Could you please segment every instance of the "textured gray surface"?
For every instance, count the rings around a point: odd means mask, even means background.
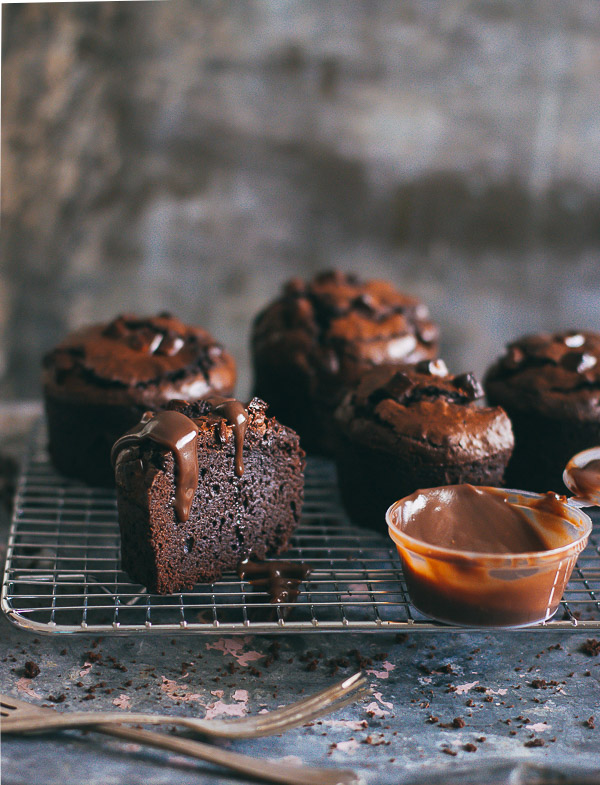
[[[333,266],[385,277],[426,299],[443,329],[443,351],[453,369],[482,372],[507,339],[525,331],[564,327],[600,327],[599,268],[600,18],[595,0],[494,0],[301,2],[171,0],[157,3],[142,2],[4,5],[2,241],[3,268],[0,277],[0,388],[11,396],[37,396],[39,356],[69,329],[86,321],[106,319],[124,308],[149,312],[164,307],[209,327],[238,356],[242,397],[250,390],[246,345],[250,320],[287,277]]]
[[[468,634],[453,632],[395,637],[391,635],[352,635],[260,637],[107,637],[98,640],[57,636],[37,637],[14,628],[1,619],[0,691],[63,710],[126,708],[203,716],[207,711],[216,716],[272,708],[298,698],[302,690],[315,691],[357,668],[357,652],[364,658],[374,695],[324,721],[271,739],[232,743],[231,748],[259,756],[358,769],[368,783],[411,782],[538,783],[542,766],[554,771],[544,782],[565,782],[555,772],[587,774],[592,782],[600,771],[600,656],[581,651],[587,637],[578,633],[524,633]],[[79,785],[83,780],[91,785],[240,782],[202,764],[181,757],[75,731],[34,738],[2,738],[2,782],[8,785]],[[5,406],[0,407],[0,436],[11,454],[19,455],[23,436],[36,413],[35,407]],[[21,670],[28,659],[40,665],[40,673],[34,680],[25,679]],[[341,656],[349,660],[334,675],[331,660]],[[464,728],[441,728],[458,716],[465,720]],[[541,738],[543,747],[525,746]],[[585,724],[592,715],[598,727]],[[6,525],[0,535],[5,548]],[[476,751],[464,749],[474,743]]]
[[[600,697],[600,659],[580,653],[581,635],[547,636],[521,634],[416,636],[398,644],[391,636],[325,636],[321,639],[283,638],[278,659],[268,668],[263,666],[273,639],[257,638],[246,640],[236,656],[255,651],[263,655],[250,663],[262,673],[256,677],[243,664],[230,676],[225,667],[236,659],[210,646],[226,649],[228,638],[104,639],[93,649],[81,640],[39,639],[7,628],[2,621],[3,648],[11,654],[0,666],[2,690],[42,704],[51,696],[67,695],[59,710],[114,708],[115,700],[134,709],[203,716],[206,705],[255,711],[297,699],[300,686],[313,691],[332,682],[325,660],[357,647],[366,658],[385,653],[385,659],[369,666],[375,696],[357,706],[344,709],[329,720],[271,739],[232,743],[232,749],[275,759],[290,757],[306,763],[356,767],[369,783],[405,782],[427,773],[445,771],[446,775],[466,765],[472,781],[480,782],[482,767],[492,763],[534,762],[569,768],[574,763],[591,772],[600,772],[599,731],[583,725],[590,715],[598,716]],[[163,753],[144,750],[112,740],[71,732],[37,739],[3,738],[3,783],[80,785],[83,771],[88,783],[214,782],[205,765]],[[30,683],[19,682],[19,667],[29,658],[40,664],[41,674]],[[310,672],[298,656],[308,648],[324,655],[316,669]],[[451,723],[456,716],[465,719],[465,728],[442,729],[439,723]],[[558,684],[537,690],[530,685],[539,677]],[[100,684],[93,700],[82,702],[90,685]],[[88,668],[90,650],[103,658]],[[179,703],[168,693],[176,686],[183,698]],[[524,746],[535,738],[546,741],[543,747]],[[111,656],[128,671],[115,670]],[[475,753],[464,750],[467,743],[475,743]],[[443,753],[445,746],[458,754],[454,757]],[[430,715],[440,718],[437,724],[427,723]],[[365,743],[369,736],[377,745]],[[30,699],[22,690],[32,690]]]

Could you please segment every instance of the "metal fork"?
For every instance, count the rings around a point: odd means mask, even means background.
[[[331,713],[356,700],[368,692],[366,677],[360,672],[348,678],[299,701],[264,714],[227,720],[208,720],[178,716],[128,712],[55,712],[52,717],[38,715],[38,707],[29,703],[18,701],[11,696],[0,695],[0,712],[3,732],[46,731],[53,729],[78,728],[82,726],[131,723],[152,725],[165,724],[182,726],[210,737],[233,739],[244,738],[257,738],[276,734],[305,723],[312,719]]]
[[[92,725],[93,730],[115,737],[192,756],[233,770],[256,779],[288,785],[358,785],[361,781],[353,771],[346,769],[327,769],[286,765],[263,759],[259,759],[215,747],[209,744],[153,731],[123,727],[115,723]],[[26,732],[32,729],[39,731],[73,726],[54,722],[63,717],[87,717],[89,713],[75,713],[68,715],[49,708],[40,707],[3,695],[0,698],[2,720],[1,725],[2,732]],[[119,715],[121,722],[138,721],[130,718],[139,716],[147,718],[152,715],[129,715]],[[354,695],[334,704],[336,708],[355,699]],[[166,717],[171,724],[187,718]],[[92,713],[97,720],[105,715],[101,712]],[[232,720],[221,724],[229,726],[239,721]]]

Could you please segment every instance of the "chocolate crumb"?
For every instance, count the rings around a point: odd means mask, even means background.
[[[444,747],[443,749],[442,747],[442,752],[448,755],[455,756],[457,755],[457,752],[454,750],[448,747]]]
[[[26,661],[23,668],[23,673],[26,678],[33,679],[39,675],[40,671],[40,667],[35,662],[31,661]]]
[[[581,652],[589,656],[595,656],[600,655],[600,640],[594,639],[592,638],[587,640],[581,645],[580,650]]]
[[[474,752],[478,749],[476,745],[472,743],[466,743],[463,747],[464,750],[468,752]]]
[[[466,724],[464,719],[461,717],[455,717],[452,721],[452,726],[456,728],[464,728]]]
[[[590,716],[587,720],[584,721],[583,725],[588,728],[593,729],[595,728],[595,718],[594,716]]]
[[[383,745],[388,746],[392,743],[385,740],[383,734],[379,734],[375,736],[370,735],[365,738],[362,743],[364,743],[372,746],[376,746]]]
[[[544,739],[538,737],[530,740],[524,743],[524,746],[530,748],[542,747],[546,745]]]
[[[57,696],[51,695],[48,696],[48,700],[54,703],[61,703],[65,701],[66,700],[66,696],[63,692],[61,694]]]

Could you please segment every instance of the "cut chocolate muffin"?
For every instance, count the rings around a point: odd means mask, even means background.
[[[215,397],[192,404],[175,400],[162,412],[146,414],[137,427],[117,441],[113,449],[121,543],[122,568],[133,580],[146,586],[150,591],[164,594],[192,588],[195,583],[213,581],[251,555],[259,559],[279,554],[286,549],[291,535],[299,522],[303,499],[303,473],[305,456],[296,433],[265,414],[266,404],[255,397],[246,408],[236,400]]]
[[[431,322],[427,307],[417,299],[396,290],[389,282],[377,280],[362,281],[356,276],[339,272],[329,272],[318,275],[308,283],[295,279],[286,284],[280,297],[265,308],[257,317],[253,326],[252,347],[255,376],[255,394],[267,400],[278,418],[299,432],[304,447],[310,452],[329,454],[332,449],[331,415],[347,388],[353,386],[367,370],[385,363],[390,364],[411,363],[437,356],[438,328]]]
[[[475,403],[484,393],[473,374],[449,375],[442,360],[424,362],[402,369],[383,367],[366,374],[355,390],[347,394],[335,414],[336,428],[336,461],[342,501],[351,519],[358,525],[385,529],[384,515],[389,505],[421,488],[464,483],[475,485],[500,485],[513,447],[513,437],[509,419],[500,407],[482,408]]]
[[[54,465],[62,473],[94,485],[114,485],[114,473],[110,464],[110,450],[116,439],[139,421],[144,411],[160,409],[171,399],[197,400],[213,392],[231,394],[235,383],[235,365],[232,357],[203,329],[186,325],[171,315],[164,313],[155,317],[120,316],[107,324],[89,326],[70,335],[44,358],[43,385],[49,435],[49,452]]]
[[[594,332],[569,332],[526,336],[509,344],[506,352],[489,370],[483,382],[490,403],[503,406],[511,420],[515,435],[515,449],[507,469],[506,482],[512,487],[542,492],[563,490],[562,473],[569,458],[577,452],[600,444],[600,335]]]

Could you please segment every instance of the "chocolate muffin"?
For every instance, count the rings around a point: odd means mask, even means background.
[[[501,407],[483,408],[475,403],[484,393],[473,374],[449,375],[442,360],[422,362],[413,367],[376,369],[365,375],[356,388],[347,394],[335,414],[337,430],[336,459],[342,501],[353,523],[374,528],[385,528],[384,516],[389,505],[421,488],[464,483],[475,485],[500,485],[513,447],[513,435],[509,419]]]
[[[49,434],[49,451],[53,464],[62,473],[94,485],[114,485],[114,473],[110,464],[110,450],[116,439],[139,421],[144,411],[159,409],[173,399],[199,399],[213,392],[231,394],[235,381],[235,365],[231,356],[203,329],[186,325],[169,314],[164,313],[154,317],[120,316],[109,323],[89,326],[71,334],[44,358],[43,386]]]
[[[574,453],[600,444],[600,334],[574,331],[526,336],[509,344],[505,353],[489,370],[483,383],[490,403],[501,405],[511,418],[515,435],[515,449],[507,470],[506,481],[510,486],[539,492],[563,490],[562,473],[566,463]]]
[[[192,588],[195,583],[213,581],[251,555],[259,559],[278,554],[286,549],[290,537],[299,522],[303,499],[303,472],[305,456],[296,433],[265,414],[267,404],[255,398],[245,407],[234,399],[213,398],[193,404],[175,400],[163,411],[147,414],[133,431],[118,440],[113,449],[115,465],[121,545],[122,567],[134,581],[145,585],[150,591],[164,594]]]
[[[295,278],[286,284],[280,297],[265,308],[257,317],[253,326],[252,347],[255,376],[255,394],[267,400],[278,418],[299,432],[304,447],[310,452],[330,454],[332,449],[331,417],[347,388],[353,386],[366,371],[382,364],[404,364],[437,357],[438,328],[431,322],[427,307],[417,299],[400,292],[386,281],[374,280],[363,281],[354,275],[337,272],[319,274],[307,284]]]

